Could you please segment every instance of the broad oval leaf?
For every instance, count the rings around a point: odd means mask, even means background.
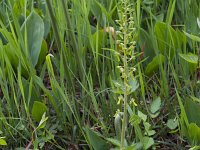
[[[32,110],[32,117],[38,122],[40,122],[44,113],[48,110],[47,109],[46,105],[41,102],[37,101],[34,101],[33,107]]]
[[[24,23],[21,28],[23,34],[25,34],[25,30],[26,32],[27,38],[27,46],[30,58],[31,58],[31,63],[32,61],[33,66],[36,66],[40,54],[41,48],[42,43],[44,34],[44,23],[41,17],[34,11],[32,11],[32,13],[28,16],[26,21]],[[26,30],[25,29],[26,27]]]

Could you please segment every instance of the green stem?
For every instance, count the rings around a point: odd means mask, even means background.
[[[124,148],[125,134],[127,124],[126,119],[127,121],[127,104],[128,106],[127,101],[127,86],[125,86],[124,101],[124,112],[122,124],[122,128],[121,141],[121,148],[119,149],[123,150]],[[125,79],[124,82],[125,84],[127,81],[127,79]]]
[[[124,79],[125,90],[124,93],[124,110],[123,110],[124,112],[122,124],[122,128],[121,141],[121,148],[119,149],[124,150],[125,148],[124,144],[125,140],[125,134],[127,126],[127,115],[128,99],[128,72],[127,57],[126,50],[127,52],[127,34],[126,36],[127,32],[127,17],[125,17],[125,24],[126,22],[124,29],[124,49],[123,47],[124,51],[123,49],[124,53],[124,61],[123,59],[124,63],[123,61],[124,65],[124,72],[125,70],[124,74],[125,72]],[[127,12],[125,9],[125,16],[127,16]],[[126,9],[126,6],[125,7]]]

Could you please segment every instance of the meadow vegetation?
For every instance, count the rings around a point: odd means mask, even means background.
[[[107,150],[112,149],[128,150],[165,149],[195,150],[200,149],[200,46],[200,0],[0,0],[0,149],[24,150],[33,149],[57,149],[61,150],[70,149],[76,150],[81,149]]]

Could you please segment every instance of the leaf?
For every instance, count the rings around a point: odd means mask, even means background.
[[[26,31],[27,33],[27,46],[28,50],[33,66],[36,66],[40,54],[41,48],[42,43],[44,34],[44,23],[41,17],[34,11],[32,11],[32,13],[28,16],[26,21],[24,23],[21,28],[23,35],[25,32]],[[25,29],[26,27],[26,30]]]
[[[159,116],[158,115],[160,114],[160,112],[156,112],[158,113],[150,114],[151,118],[155,118]]]
[[[142,123],[144,124],[145,130],[147,135],[150,136],[154,135],[156,133],[154,129],[153,131],[151,128],[151,124],[150,124],[147,122]]]
[[[131,115],[129,122],[132,123],[130,124],[134,126],[140,124],[141,120],[141,118],[137,115],[133,114],[134,115]]]
[[[47,110],[47,109],[46,105],[41,102],[37,101],[34,101],[34,103],[32,109],[32,116],[38,123],[40,121],[43,115]]]
[[[198,62],[198,56],[194,54],[190,53],[186,54],[180,54],[179,52],[179,56],[183,59],[189,63],[197,64]]]
[[[154,143],[154,142],[153,138],[149,137],[145,137],[147,136],[143,137],[143,148],[146,150],[150,148]]]
[[[188,37],[194,41],[199,42],[200,42],[200,37],[193,35],[183,31],[187,37]]]
[[[91,144],[94,149],[95,150],[100,150],[104,149],[105,150],[109,149],[107,144],[105,140],[101,138],[101,136],[96,132],[95,132],[88,127],[85,128],[86,134],[88,138],[89,143]]]
[[[164,16],[164,14],[162,13],[156,16],[157,20],[157,21],[162,22],[163,22]]]
[[[164,63],[164,56],[162,54],[158,54],[160,55],[155,56],[151,62],[147,65],[145,72],[146,75],[150,76],[151,75],[156,71],[157,71],[157,70],[159,67],[159,65]]]
[[[0,137],[0,145],[4,146],[8,145],[7,144],[3,137]]]
[[[189,98],[187,98],[186,101],[185,105],[184,105],[186,113],[189,123],[196,123],[200,128],[200,119],[197,118],[200,118],[200,105]]]
[[[130,80],[129,78],[129,85],[131,88],[131,89],[130,93],[135,92],[133,91],[137,91],[136,90],[139,86],[139,85],[136,79],[135,78],[131,78]]]
[[[136,143],[134,142],[128,147],[126,147],[126,150],[141,150],[143,145],[142,144],[141,142]]]
[[[110,138],[106,138],[106,140],[116,146],[120,147],[121,143],[122,142],[116,139]]]
[[[147,119],[147,115],[146,115],[140,111],[138,111],[138,116],[144,121],[148,120]]]
[[[104,15],[110,23],[111,24],[112,24],[113,26],[114,22],[112,19],[111,14],[109,14],[108,9],[105,8],[99,1],[95,0],[93,0],[92,2],[91,0],[92,7],[91,5],[91,10],[100,25],[102,25],[106,23],[104,19],[102,19]],[[110,2],[108,1],[106,0],[106,2]]]
[[[37,128],[38,129],[44,128],[46,124],[46,122],[48,119],[49,118],[44,116],[46,116],[46,114],[45,112],[42,116],[42,119],[41,119]]]
[[[156,22],[154,29],[157,40],[158,46],[160,53],[164,55],[164,54],[168,54],[167,55],[172,57],[173,55],[174,57],[175,51],[179,46],[178,43],[179,39],[178,38],[175,30],[169,25],[165,23],[161,22]]]
[[[188,130],[189,136],[189,140],[191,144],[191,145],[196,146],[194,145],[199,145],[200,143],[200,128],[194,123],[190,123],[192,124],[189,124]]]
[[[6,44],[8,45],[4,45],[4,48],[6,53],[8,57],[10,62],[15,69],[17,68],[19,63],[19,59],[15,52],[11,50],[15,49],[14,48],[11,43]]]
[[[161,105],[161,101],[160,97],[156,98],[151,104],[151,105],[150,109],[152,113],[155,113],[160,109]]]
[[[169,119],[167,122],[167,127],[172,130],[175,130],[173,129],[177,128],[178,124],[178,121],[173,119]]]
[[[155,52],[153,45],[154,42],[152,41],[156,41],[152,39],[155,39],[151,37],[148,32],[143,29],[141,29],[139,30],[140,34],[140,38],[138,40],[138,44],[142,45],[141,46],[141,48],[144,52],[144,57],[148,57],[147,62],[151,61],[155,56],[156,55]]]
[[[118,81],[114,80],[112,80],[113,83],[115,87],[115,90],[112,92],[119,94],[123,94],[125,90],[125,86],[123,82]]]
[[[100,7],[95,1],[91,1],[91,11],[96,19],[99,21],[97,22],[100,22],[100,18],[102,18],[102,12]]]

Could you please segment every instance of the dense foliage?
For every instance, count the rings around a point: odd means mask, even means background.
[[[0,0],[0,148],[5,149],[92,149],[98,150],[115,149],[126,150],[153,149],[199,149],[200,141],[200,31],[200,0]]]

